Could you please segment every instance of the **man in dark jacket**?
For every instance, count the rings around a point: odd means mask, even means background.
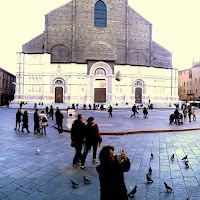
[[[75,144],[75,152],[76,150],[75,155],[73,161],[73,167],[78,167],[78,161],[81,160],[82,156],[82,146],[85,135],[85,129],[86,131],[85,124],[82,122],[83,118],[82,114],[78,114],[77,118],[72,125],[71,132],[71,139]]]
[[[23,116],[22,123],[23,121],[22,128],[21,132],[25,132],[23,130],[25,127],[27,131],[27,133],[31,133],[30,132],[28,128],[28,112],[29,111],[25,110]]]
[[[62,135],[63,131],[63,119],[64,117],[62,113],[61,113],[59,108],[57,106],[57,110],[55,114],[56,118],[56,122],[58,130],[58,135]]]
[[[130,168],[130,162],[129,160],[123,152],[119,156],[115,156],[113,155],[114,151],[114,147],[110,146],[104,146],[101,150],[99,154],[100,165],[96,168],[97,171],[99,175],[100,187],[100,200],[128,200],[127,193],[127,191],[124,180],[124,175],[123,173],[128,171]]]
[[[34,134],[40,133],[39,132],[39,120],[38,109],[36,109],[34,113]]]

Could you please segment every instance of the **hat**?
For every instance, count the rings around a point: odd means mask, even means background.
[[[94,117],[90,117],[85,121],[90,122],[94,120]]]

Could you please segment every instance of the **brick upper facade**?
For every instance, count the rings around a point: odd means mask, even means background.
[[[152,24],[150,23],[128,5],[128,0],[104,0],[106,7],[107,22],[106,27],[94,27],[94,9],[95,5],[98,0],[72,0],[72,1],[52,11],[45,16],[45,32],[23,45],[23,53],[47,53],[51,54],[51,62],[58,63],[88,63],[88,60],[97,61],[113,62],[116,64],[150,66],[168,68],[172,68],[172,61],[170,52],[152,40]]]

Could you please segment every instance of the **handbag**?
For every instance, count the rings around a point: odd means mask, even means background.
[[[73,141],[71,141],[71,147],[75,147],[75,142]]]

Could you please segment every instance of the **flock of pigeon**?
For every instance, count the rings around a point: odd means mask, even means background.
[[[151,176],[147,175],[149,174],[153,174],[152,173],[152,169],[153,168],[149,167],[148,172],[148,174],[147,174],[146,173],[146,177],[147,183],[153,183],[153,180],[149,177]],[[187,168],[189,168],[188,159],[187,161],[188,156],[186,155],[181,159],[184,161],[186,169]],[[133,197],[134,197],[135,193],[136,195],[137,190],[137,186],[135,186],[132,191],[128,194],[128,196]],[[170,191],[172,191],[172,188],[169,186],[168,186],[166,182],[163,182],[167,192]],[[174,154],[172,154],[171,159],[173,162],[174,158]],[[150,158],[151,159],[153,159],[153,153],[151,153]],[[185,200],[189,200],[189,198],[188,198]]]
[[[147,183],[153,183],[153,180],[149,177],[151,176],[147,175],[149,174],[153,174],[152,173],[152,169],[153,168],[149,167],[148,172],[148,174],[147,174],[146,173],[146,177]],[[133,197],[134,197],[135,193],[136,195],[137,190],[137,186],[136,185],[130,193],[128,193],[128,196]],[[186,169],[187,168],[189,168],[188,159],[187,161],[188,156],[186,155],[181,159],[184,161]],[[89,184],[92,182],[87,178],[89,177],[83,176],[83,180],[85,184]],[[172,188],[169,186],[168,186],[166,182],[163,182],[167,192],[170,191],[172,191]],[[75,188],[78,186],[78,182],[77,184],[74,180],[71,180],[71,183],[74,188]],[[36,154],[39,154],[40,153],[40,149],[39,148],[36,150]],[[173,162],[174,158],[174,154],[172,154],[171,159]],[[150,158],[151,159],[153,159],[153,153],[151,153]],[[189,198],[185,199],[188,200],[189,200]]]

